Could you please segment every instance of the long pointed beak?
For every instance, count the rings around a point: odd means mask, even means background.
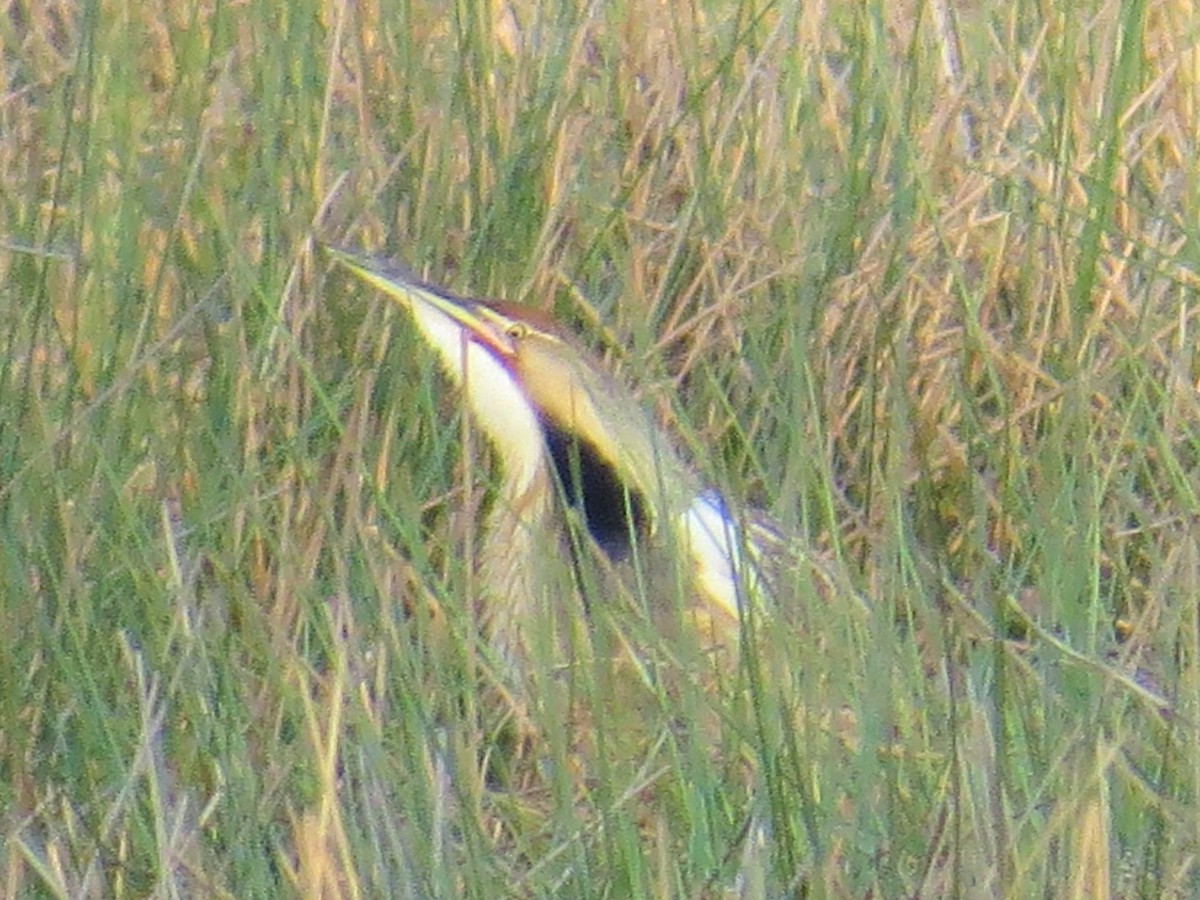
[[[513,355],[514,347],[497,316],[487,305],[474,300],[455,296],[422,281],[410,271],[400,267],[364,257],[341,248],[326,244],[324,248],[331,257],[355,275],[388,297],[400,307],[411,312],[417,307],[425,306],[456,322],[464,331],[466,337],[482,344],[502,358]]]

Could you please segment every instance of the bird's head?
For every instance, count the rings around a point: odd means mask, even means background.
[[[655,529],[663,507],[674,507],[694,496],[696,487],[670,447],[664,445],[635,395],[625,385],[608,375],[590,353],[566,335],[546,313],[515,303],[459,298],[399,271],[390,271],[340,250],[330,250],[341,263],[410,312],[451,376],[462,385],[473,416],[498,452],[509,475],[550,460],[571,504],[583,510],[590,533],[609,555],[618,558],[628,553],[633,534]]]

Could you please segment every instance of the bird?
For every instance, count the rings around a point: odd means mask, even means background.
[[[493,503],[481,527],[478,578],[487,639],[506,663],[517,667],[528,649],[530,622],[540,601],[562,585],[548,578],[547,568],[586,549],[610,568],[643,572],[652,564],[674,570],[687,598],[684,613],[709,643],[735,647],[749,617],[765,614],[774,601],[766,565],[783,541],[778,528],[761,514],[735,515],[720,493],[706,484],[628,386],[543,310],[513,302],[465,298],[425,281],[403,267],[328,244],[326,250],[339,265],[406,311],[465,401],[471,419],[490,444],[500,469]],[[668,593],[672,575],[650,581]]]

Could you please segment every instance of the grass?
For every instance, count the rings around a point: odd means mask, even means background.
[[[0,894],[7,896],[1194,896],[1200,777],[1197,277],[1198,31],[1191,2],[992,6],[627,2],[608,4],[128,4],[64,2],[13,5],[0,20],[0,679]],[[711,481],[739,500],[765,506],[823,556],[851,589],[824,601],[798,576],[784,621],[763,631],[756,658],[707,690],[666,641],[613,611],[575,624],[582,664],[542,685],[531,749],[514,754],[475,675],[480,648],[469,602],[470,484],[487,484],[487,448],[465,454],[453,398],[404,320],[314,255],[314,234],[396,255],[460,292],[520,297],[555,312],[632,381]],[[603,663],[606,647],[627,632],[639,637],[645,681]]]

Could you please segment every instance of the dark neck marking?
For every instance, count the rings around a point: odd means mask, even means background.
[[[542,419],[541,423],[547,447],[559,481],[571,506],[581,511],[589,533],[596,543],[612,561],[622,561],[631,551],[632,535],[642,536],[648,531],[648,520],[645,501],[641,494],[624,483],[612,465],[602,458],[593,445],[570,435],[553,424]]]

